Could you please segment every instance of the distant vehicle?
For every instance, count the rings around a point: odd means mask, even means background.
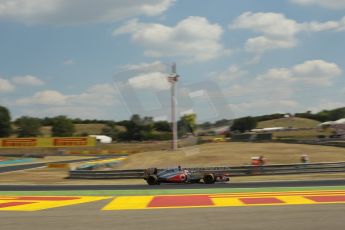
[[[221,172],[204,172],[201,170],[190,171],[177,166],[177,168],[172,168],[160,170],[159,172],[157,168],[150,168],[145,170],[144,174],[144,178],[149,185],[158,185],[161,183],[200,183],[202,182],[206,184],[212,184],[216,182],[225,182],[229,181],[229,175]]]
[[[220,142],[224,142],[227,140],[223,137],[219,137],[217,138],[213,138],[212,141],[216,143]]]

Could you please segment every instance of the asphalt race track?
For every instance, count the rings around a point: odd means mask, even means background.
[[[302,181],[293,181],[257,182],[235,183],[231,183],[201,184],[162,184],[157,186],[139,185],[0,185],[0,191],[45,191],[68,190],[134,190],[157,189],[196,189],[219,188],[243,188],[286,187],[294,187],[317,186],[345,186],[345,179],[343,180],[324,180]]]
[[[90,203],[75,206],[52,209],[36,212],[0,212],[1,226],[1,230],[36,230],[40,229],[59,230],[84,230],[88,229],[107,230],[114,229],[135,230],[139,229],[144,230],[174,230],[178,229],[201,230],[205,229],[227,230],[231,229],[242,230],[274,229],[285,230],[326,230],[330,229],[335,230],[344,230],[344,221],[345,205],[341,204],[274,206],[242,207],[208,208],[170,209],[150,210],[128,211],[98,211],[108,202],[104,201]]]
[[[340,230],[344,229],[345,197],[345,185],[343,180],[335,180],[337,181],[273,182],[235,183],[208,185],[198,184],[194,185],[128,186],[24,186],[0,186],[0,230],[35,230],[39,229],[60,230],[83,230],[88,229],[107,230],[111,229],[138,230],[170,230],[174,229],[203,230],[213,229],[226,230],[230,229],[249,230],[253,229],[306,230]],[[97,189],[90,192],[91,187]]]

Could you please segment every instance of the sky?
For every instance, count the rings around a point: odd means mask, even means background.
[[[13,118],[23,116],[48,117],[65,115],[76,118],[124,120],[136,113],[145,116],[152,116],[157,120],[170,119],[170,84],[166,78],[172,75],[171,64],[176,63],[179,80],[176,86],[178,114],[197,113],[199,122],[276,113],[292,113],[345,107],[345,0],[243,0],[239,1],[219,0],[209,1],[199,0],[0,0],[0,104],[9,108]]]

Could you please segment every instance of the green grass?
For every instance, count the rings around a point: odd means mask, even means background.
[[[314,128],[321,122],[314,120],[303,118],[299,118],[295,117],[297,118],[283,118],[264,121],[258,123],[257,128],[262,128],[277,127],[281,127],[304,128]]]
[[[320,122],[319,122],[315,120],[303,118],[279,118],[281,119],[276,119],[267,121],[259,122],[257,128],[281,127],[290,128],[307,128],[311,130],[299,130],[279,132],[272,132],[275,139],[313,139],[320,135],[328,136],[331,135],[333,130],[331,129],[322,130],[316,129],[310,129],[310,128],[316,128],[317,126]]]

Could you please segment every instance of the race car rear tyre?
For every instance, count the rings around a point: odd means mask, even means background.
[[[157,176],[155,175],[151,175],[146,179],[148,180],[146,180],[149,185],[159,185],[160,184]]]
[[[203,180],[205,184],[211,184],[215,183],[215,178],[213,174],[206,174],[205,176],[204,174]]]

